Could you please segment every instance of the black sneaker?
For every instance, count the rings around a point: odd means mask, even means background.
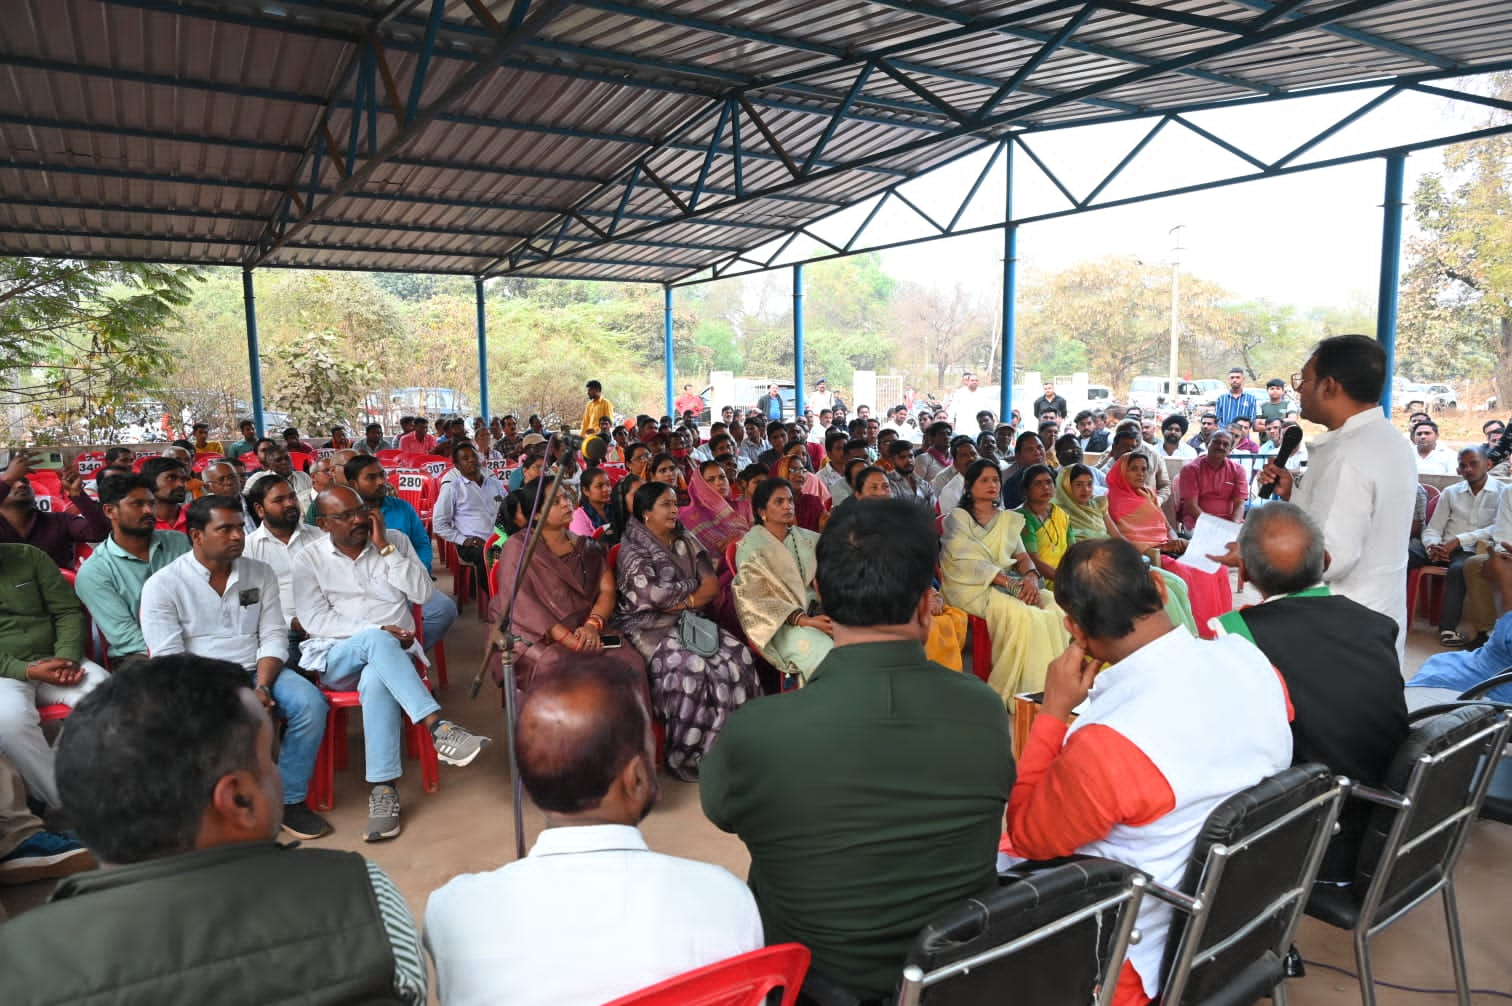
[[[40,831],[21,842],[15,849],[0,859],[0,885],[18,885],[44,879],[55,879],[93,868],[97,865],[96,860],[81,844],[66,837],[49,831]]]
[[[324,818],[310,809],[304,802],[287,804],[283,808],[282,830],[295,839],[304,840],[318,839],[332,832],[333,828]]]
[[[365,842],[376,842],[396,837],[401,833],[400,812],[400,803],[396,788],[388,784],[378,784],[373,787],[369,802],[369,813],[364,838]]]

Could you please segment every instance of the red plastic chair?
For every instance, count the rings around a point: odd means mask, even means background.
[[[782,988],[781,1006],[794,1006],[810,963],[811,952],[801,944],[787,943],[757,950],[691,971],[610,1002],[605,1006],[761,1006],[773,990]]]
[[[314,461],[314,455],[301,451],[290,451],[289,454],[291,465],[295,471],[308,472]]]
[[[38,712],[42,723],[54,722],[66,719],[72,711],[70,706],[63,704],[49,704],[38,707]]]
[[[398,450],[393,449],[379,450],[375,455],[383,467],[387,468],[399,465],[404,453]]]
[[[260,461],[255,452],[247,452],[240,455],[239,460],[241,461],[246,472],[250,474],[261,469]]]
[[[105,459],[105,452],[85,452],[75,458],[75,470],[82,476],[87,478],[92,476],[99,470],[104,467]]]
[[[990,633],[986,621],[979,617],[968,613],[968,630],[972,644],[972,673],[985,683],[989,679],[992,667],[992,653]]]
[[[326,729],[317,757],[308,792],[308,799],[312,807],[319,811],[331,810],[334,800],[334,771],[345,768],[348,760],[348,745],[346,715],[348,709],[361,706],[358,691],[336,691],[320,686],[329,706]],[[430,732],[423,725],[410,722],[406,716],[404,724],[406,756],[420,760],[423,790],[428,794],[439,791],[439,761]],[[447,685],[442,644],[438,643],[433,653],[441,686]],[[420,606],[416,605],[413,610],[416,638],[423,648],[423,633]],[[416,668],[424,678],[423,669],[417,663]]]
[[[63,492],[58,472],[46,469],[30,471],[27,476],[35,496],[37,510],[44,512],[62,512],[70,506],[70,502]]]
[[[1432,625],[1437,626],[1440,616],[1448,568],[1429,565],[1407,570],[1407,624],[1409,631],[1416,618],[1420,605],[1420,600],[1425,601],[1428,609],[1426,613]],[[1427,496],[1424,520],[1425,525],[1432,518],[1440,498],[1440,490],[1426,483],[1423,487]]]

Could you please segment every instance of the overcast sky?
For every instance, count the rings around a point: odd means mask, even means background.
[[[1018,253],[1024,271],[1050,272],[1110,254],[1132,254],[1149,263],[1171,262],[1171,228],[1181,224],[1182,270],[1217,282],[1243,299],[1265,298],[1302,307],[1375,302],[1379,264],[1385,161],[1379,159],[1021,226]],[[1286,153],[1378,92],[1370,91],[1192,116],[1203,127],[1264,158]],[[1465,131],[1485,121],[1485,109],[1426,96],[1406,95],[1390,101],[1300,159],[1305,162]],[[945,288],[961,282],[981,290],[997,288],[1001,275],[1002,237],[1001,231],[931,242],[883,252],[888,273]],[[1218,177],[1242,161],[1186,131],[1170,125],[1105,193],[1110,198]],[[1077,196],[1087,193],[1151,125],[1147,122],[1061,132],[1029,142]],[[935,218],[947,218],[986,160],[980,159],[921,178],[906,192]],[[1065,201],[1022,154],[1016,158],[1015,209],[1020,217],[1065,207]],[[903,206],[880,214],[864,243],[879,243],[928,232],[928,227]],[[1003,181],[998,166],[964,219],[986,221],[1001,212]],[[1411,196],[1419,176],[1442,168],[1440,149],[1434,149],[1408,158],[1405,220],[1411,233]],[[844,233],[871,207],[870,201],[817,230],[825,237]]]

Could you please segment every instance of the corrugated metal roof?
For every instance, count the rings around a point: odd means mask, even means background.
[[[752,249],[1006,134],[1422,74],[1473,74],[1512,66],[1512,2],[1476,0],[480,0],[11,0],[0,38],[0,253],[279,266],[568,276],[670,282]]]

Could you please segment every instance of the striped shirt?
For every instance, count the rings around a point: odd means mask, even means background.
[[[428,1001],[428,974],[416,925],[406,903],[391,879],[378,865],[369,860],[365,862],[383,925],[390,942],[395,962],[394,989],[397,999],[415,1006],[424,1006]]]

